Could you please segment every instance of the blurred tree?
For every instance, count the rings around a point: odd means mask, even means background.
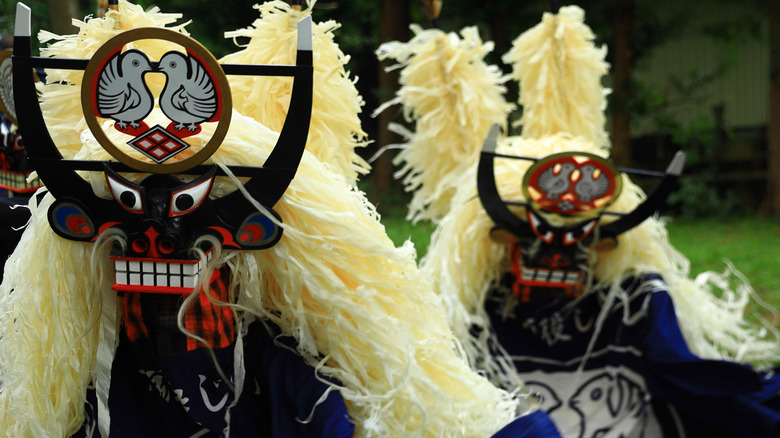
[[[81,18],[81,14],[79,10],[78,0],[48,0],[47,3],[51,24],[51,31],[58,34],[69,34],[73,33],[77,30],[75,26],[72,25],[72,18]]]
[[[241,0],[221,0],[217,2],[209,0],[137,0],[136,3],[146,8],[154,5],[159,7],[162,12],[177,13],[182,13],[182,22],[191,21],[187,26],[187,31],[218,58],[239,50],[233,41],[224,38],[224,32],[250,27],[259,16],[258,12],[253,8],[254,3],[263,3],[261,2],[249,2]],[[246,42],[236,41],[240,44]]]
[[[72,19],[83,19],[86,15],[95,14],[96,0],[23,0],[24,4],[31,8],[32,12],[31,24],[34,37],[42,28],[58,34],[72,34],[78,29],[72,25]],[[17,5],[16,1],[4,1],[0,13],[0,32],[5,35],[12,35]],[[33,55],[38,53],[38,46],[33,43]]]
[[[632,164],[630,123],[631,119],[628,104],[631,94],[631,78],[633,65],[632,46],[635,16],[635,0],[613,0],[613,13],[612,64],[611,68],[613,88],[612,123],[611,135],[612,145],[612,157],[616,164],[623,166],[628,166]]]
[[[380,43],[397,40],[406,41],[409,37],[409,26],[411,18],[409,6],[409,0],[380,0],[381,15],[380,34]],[[372,163],[372,181],[376,190],[383,191],[393,188],[396,184],[393,175],[392,154],[385,152]],[[398,87],[399,71],[389,72],[385,70],[388,65],[387,60],[379,64],[378,73],[379,80],[378,87],[378,104],[382,104],[393,97],[395,91]],[[391,112],[385,111],[378,116],[378,124],[379,128],[376,139],[379,145],[384,145],[398,143],[403,140],[397,135],[384,128],[395,118]]]
[[[766,10],[769,23],[769,57],[770,61],[769,84],[769,111],[767,124],[768,128],[768,163],[767,182],[765,199],[762,203],[762,213],[768,215],[780,215],[780,209],[780,0],[766,0]]]

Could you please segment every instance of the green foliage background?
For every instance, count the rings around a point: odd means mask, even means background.
[[[718,171],[711,163],[722,147],[713,134],[718,127],[711,113],[707,113],[692,122],[682,123],[666,111],[676,105],[701,99],[704,86],[728,73],[736,61],[736,54],[744,42],[764,37],[760,20],[763,3],[756,0],[742,2],[744,13],[717,19],[701,20],[694,3],[669,0],[635,0],[636,10],[631,49],[636,69],[641,69],[650,54],[663,43],[689,33],[702,35],[723,43],[722,62],[712,71],[691,71],[681,77],[670,77],[666,86],[662,88],[635,80],[632,86],[633,94],[628,106],[633,119],[651,120],[659,131],[667,133],[674,147],[687,151],[688,168],[706,177],[697,181],[687,181],[671,201],[678,213],[696,217],[718,214],[729,215],[739,207],[738,196],[713,186],[707,178]],[[348,68],[353,76],[358,78],[357,87],[366,102],[361,119],[370,139],[377,140],[380,127],[371,114],[382,96],[392,94],[394,90],[380,90],[378,84],[379,64],[373,52],[380,44],[380,0],[319,0],[313,13],[316,21],[334,20],[340,24],[335,40],[351,58]],[[494,41],[495,48],[486,61],[507,68],[498,57],[509,50],[512,39],[538,22],[542,13],[550,10],[551,1],[533,0],[519,2],[512,0],[495,0],[488,3],[468,0],[445,0],[438,24],[444,31],[457,31],[466,26],[477,26],[484,41]],[[219,58],[238,49],[237,45],[245,42],[225,39],[224,32],[248,27],[260,17],[251,0],[137,0],[145,9],[155,4],[164,12],[182,13],[182,22],[192,20],[187,29]],[[612,9],[614,0],[581,0],[575,2],[587,12],[587,22],[596,35],[596,44],[610,46],[612,38]],[[48,0],[25,0],[33,11],[33,30],[50,29]],[[12,0],[4,0],[0,20],[0,31],[11,34],[16,3]],[[412,21],[426,27],[433,25],[423,14],[420,0],[397,3],[409,7]],[[97,1],[93,0],[76,0],[82,17],[95,13]],[[518,90],[510,80],[507,100],[515,102]],[[730,3],[726,0],[708,0],[707,4],[714,8]],[[374,144],[363,152],[369,157],[380,145]],[[608,62],[613,52],[608,50]],[[519,114],[510,117],[515,121]]]

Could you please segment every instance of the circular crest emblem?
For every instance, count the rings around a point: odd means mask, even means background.
[[[18,126],[16,115],[14,100],[13,89],[12,62],[12,50],[11,49],[0,51],[0,109],[13,124]]]
[[[81,92],[83,109],[88,127],[103,148],[119,161],[137,170],[152,173],[173,173],[186,171],[208,159],[220,146],[227,132],[231,116],[231,96],[226,76],[214,56],[198,42],[178,32],[160,28],[140,28],[124,32],[112,38],[99,48],[86,67]],[[166,40],[175,48],[155,57],[137,48],[127,48],[128,44],[142,40]],[[154,93],[149,84],[150,75],[165,79],[160,93]],[[207,141],[198,136],[204,124],[216,124],[212,135]],[[125,144],[116,143],[109,138],[109,132],[115,139],[117,131]],[[110,126],[104,122],[109,119],[114,121]]]
[[[548,212],[569,216],[600,212],[616,199],[622,188],[622,180],[619,172],[609,161],[596,155],[582,152],[566,152],[551,155],[537,161],[526,173],[523,180],[523,191],[528,201],[537,208]]]

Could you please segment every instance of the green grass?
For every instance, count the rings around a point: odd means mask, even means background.
[[[362,180],[359,184],[360,190],[364,191],[368,199],[373,202],[381,217],[381,222],[385,226],[388,237],[398,246],[411,239],[417,250],[418,260],[426,253],[430,241],[430,237],[435,227],[430,221],[419,221],[414,224],[407,220],[408,204],[411,198],[411,194],[403,193],[395,189],[380,192],[374,185]]]
[[[667,226],[672,244],[690,260],[692,275],[708,270],[722,272],[726,267],[724,260],[729,260],[748,280],[760,299],[766,302],[770,309],[780,309],[780,220],[761,218],[736,218],[728,221],[708,220],[674,220]],[[753,304],[748,313],[756,312],[771,321],[775,327],[780,326],[780,318],[771,311]]]
[[[430,238],[435,227],[430,221],[419,221],[413,225],[411,221],[406,220],[405,216],[407,212],[406,208],[397,208],[387,211],[382,212],[382,206],[378,204],[377,207],[380,213],[382,222],[385,226],[388,237],[398,246],[410,239],[414,244],[417,251],[418,259],[425,255],[430,242]]]
[[[694,220],[672,219],[667,227],[672,244],[691,261],[691,276],[707,271],[723,272],[726,268],[725,259],[730,260],[736,268],[747,278],[761,300],[765,301],[771,309],[780,309],[780,219],[736,218],[728,221],[710,220]],[[383,205],[377,204],[389,237],[398,245],[411,238],[417,248],[419,258],[426,252],[434,226],[430,222],[422,221],[415,225],[405,220],[406,206],[397,200],[390,200]],[[748,313],[755,311],[772,322],[776,326],[780,325],[779,320],[772,312],[757,306],[752,306]]]
[[[729,259],[750,281],[755,290],[763,296],[780,295],[780,223],[778,219],[740,218],[728,221],[705,220],[707,221],[675,220],[668,225],[671,243],[691,260],[693,273],[709,270],[722,271],[725,267],[723,259]]]

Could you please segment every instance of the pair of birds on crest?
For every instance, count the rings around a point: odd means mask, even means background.
[[[131,49],[122,53],[118,52],[111,56],[98,74],[97,84],[94,97],[98,116],[115,120],[117,129],[123,132],[141,127],[145,118],[150,114],[155,105],[154,98],[144,79],[145,74],[149,72],[160,72],[166,75],[167,79],[159,98],[159,105],[162,112],[171,120],[176,131],[199,131],[199,124],[213,120],[218,114],[219,101],[214,79],[203,64],[196,57],[176,51],[170,51],[164,54],[156,66],[139,50]]]
[[[575,185],[574,190],[578,197],[578,202],[589,202],[593,199],[607,193],[610,183],[609,178],[603,173],[596,171],[596,167],[592,165],[585,165],[580,168],[580,175]],[[560,195],[569,191],[572,182],[571,175],[577,168],[573,163],[564,163],[558,171],[552,167],[543,172],[540,176],[538,182],[538,188],[545,192],[545,196],[549,199],[557,199]]]

